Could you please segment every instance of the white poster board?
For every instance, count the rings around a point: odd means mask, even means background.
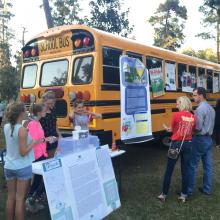
[[[43,175],[52,220],[87,220],[89,219],[98,220],[102,219],[121,205],[116,181],[109,153],[107,149],[89,149],[84,151],[67,155],[59,159],[55,159],[46,163],[43,163],[43,167],[49,167],[44,170]]]
[[[213,93],[218,93],[220,88],[219,87],[219,83],[220,83],[219,79],[219,75],[215,74],[213,78]]]
[[[197,87],[202,87],[206,89],[207,89],[207,79],[205,74],[202,74],[198,76],[197,79]]]
[[[121,56],[120,61],[120,76],[121,98],[121,140],[126,143],[134,143],[146,141],[152,139],[151,111],[150,105],[150,101],[149,80],[148,72],[144,65],[140,60],[126,56]]]
[[[165,70],[166,76],[165,87],[167,91],[176,91],[177,87],[176,89],[176,65],[171,63],[167,63],[166,61],[165,66]]]
[[[182,80],[182,90],[183,92],[187,92],[192,93],[194,88],[196,87],[196,73],[184,72],[183,71]]]

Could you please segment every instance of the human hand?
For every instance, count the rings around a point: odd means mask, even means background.
[[[171,127],[169,127],[165,124],[163,124],[163,127],[167,130],[165,131],[171,132],[172,131]]]

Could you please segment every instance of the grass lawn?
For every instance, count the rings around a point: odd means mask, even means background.
[[[174,173],[167,202],[163,204],[156,199],[156,196],[160,193],[161,189],[163,175],[166,163],[166,152],[167,150],[155,143],[150,143],[134,146],[130,146],[126,148],[127,152],[122,156],[122,191],[120,196],[122,207],[107,217],[106,220],[175,220],[179,220],[183,219],[192,220],[216,220],[220,219],[220,149],[213,148],[214,165],[213,180],[213,196],[207,196],[203,195],[196,189],[201,185],[202,177],[201,164],[199,167],[195,195],[188,200],[186,204],[181,204],[177,202],[177,196],[174,192],[180,188],[180,168],[178,163]],[[0,179],[0,219],[2,220],[6,219],[4,210],[6,197],[6,189],[2,187],[4,180]],[[29,215],[27,219],[34,220],[45,220],[49,219],[48,209],[33,215]],[[0,177],[2,176],[2,168],[0,172]]]

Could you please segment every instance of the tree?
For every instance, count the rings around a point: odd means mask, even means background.
[[[187,18],[187,10],[185,6],[180,6],[179,4],[179,0],[167,0],[164,4],[160,4],[156,12],[156,15],[150,17],[149,22],[154,28],[154,45],[157,46],[167,49],[173,50],[174,51],[181,46],[185,37],[183,33],[183,31],[185,26],[185,22]]]
[[[213,62],[216,62],[217,60],[217,58],[215,52],[214,53],[213,49],[209,48],[202,50],[200,50],[196,51],[191,48],[190,48],[183,50],[182,53],[187,55],[195,57],[206,60]]]
[[[79,15],[81,11],[80,7],[79,0],[64,0],[66,1],[60,0],[51,0],[51,9],[54,26],[58,26],[66,24],[72,24],[83,23],[83,20]]]
[[[18,74],[15,68],[11,66],[5,66],[1,68],[0,69],[0,90],[1,98],[4,99],[9,100],[9,99],[13,98],[15,99],[17,97],[19,86]]]
[[[128,10],[122,12],[121,9],[121,4],[119,0],[92,0],[94,1],[90,1],[89,5],[91,9],[91,17],[88,22],[88,25],[92,27],[106,31],[111,33],[115,33],[126,37],[132,32],[133,28],[133,26],[131,27],[129,26],[129,22],[128,17],[129,9],[126,9]]]
[[[54,27],[54,25],[51,13],[51,9],[49,3],[49,1],[47,0],[43,0],[43,6],[44,10],[47,23],[47,27],[50,28]]]
[[[209,27],[216,29],[216,33],[214,36],[213,31],[204,32],[200,33],[196,36],[201,37],[204,39],[215,39],[217,44],[217,62],[220,63],[220,1],[218,0],[203,0],[204,4],[198,8],[201,13],[203,13],[204,17],[202,21],[202,23],[206,28]]]

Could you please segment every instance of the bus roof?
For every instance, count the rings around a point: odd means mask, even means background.
[[[70,30],[79,29],[86,30],[92,34],[95,38],[110,39],[113,41],[120,42],[119,46],[124,44],[129,45],[138,49],[137,50],[132,52],[143,51],[142,54],[147,55],[145,51],[149,51],[152,56],[159,57],[166,57],[167,55],[167,60],[174,58],[180,60],[186,61],[187,60],[186,64],[190,64],[190,62],[197,63],[200,67],[204,66],[211,69],[214,68],[219,71],[220,71],[220,64],[204,60],[194,57],[188,55],[182,54],[155,46],[151,46],[137,42],[138,41],[134,40],[119,36],[120,35],[109,33],[98,29],[87,27],[89,26],[83,25],[62,25],[64,26],[59,26],[52,28],[49,29],[37,35],[28,41],[27,44],[39,38],[45,38],[59,34]],[[160,55],[163,54],[163,56]]]

